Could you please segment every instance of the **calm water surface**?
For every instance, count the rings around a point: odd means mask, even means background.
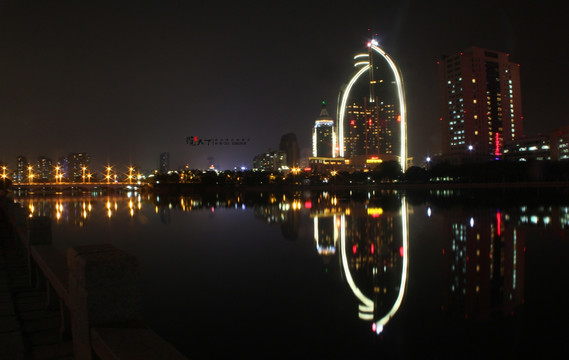
[[[532,195],[484,199],[476,195],[458,196],[450,190],[418,196],[376,192],[317,193],[187,196],[161,197],[153,195],[15,198],[35,216],[47,215],[52,218],[53,243],[59,248],[108,242],[137,257],[140,263],[144,319],[152,328],[190,358],[217,358],[226,354],[257,358],[298,357],[364,359],[391,358],[512,358],[524,355],[564,357],[568,354],[569,290],[569,203],[560,198],[554,201]]]

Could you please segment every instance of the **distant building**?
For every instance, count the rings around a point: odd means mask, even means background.
[[[294,133],[289,133],[282,136],[280,141],[279,150],[285,152],[286,156],[286,165],[290,168],[296,167],[299,162],[299,148],[296,136]]]
[[[551,160],[550,138],[546,135],[536,135],[538,136],[520,138],[505,144],[503,154],[503,158],[507,160],[521,161],[538,160]]]
[[[253,171],[284,171],[290,169],[287,165],[287,156],[285,152],[280,150],[278,151],[272,151],[270,150],[266,152],[258,155],[254,157],[253,162]]]
[[[328,113],[326,108],[326,104],[323,100],[320,114],[315,122],[312,139],[313,139],[313,149],[312,156],[317,157],[335,157],[335,150],[337,145],[335,128],[333,120]]]
[[[46,157],[42,156],[41,155],[38,159],[37,166],[37,181],[42,182],[48,182],[52,180],[53,180],[52,171],[53,167],[52,160]]]
[[[21,155],[20,155],[18,156],[17,157],[17,161],[14,179],[15,182],[23,182],[28,180],[28,168],[29,164],[26,157]]]
[[[159,172],[162,174],[167,174],[170,169],[170,156],[169,152],[165,152],[160,154],[159,165]]]
[[[84,181],[83,177],[88,175],[90,163],[90,158],[89,154],[85,153],[70,153],[67,159],[68,163],[68,170],[67,175],[70,181]]]
[[[521,90],[519,64],[510,61],[508,54],[476,47],[471,48],[450,56],[443,56],[438,63],[441,109],[442,153],[446,156],[452,155],[456,157],[484,159],[489,160],[503,157],[505,143],[511,142],[523,136]]]
[[[550,136],[551,156],[552,160],[569,160],[569,126],[565,126],[554,129],[551,133]]]
[[[68,156],[62,156],[57,160],[57,164],[56,165],[59,169],[59,174],[63,179],[65,181],[69,180],[69,160]]]

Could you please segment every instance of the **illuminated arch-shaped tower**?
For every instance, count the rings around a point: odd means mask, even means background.
[[[407,165],[407,138],[406,133],[407,123],[406,104],[402,76],[399,70],[391,58],[380,48],[375,40],[371,40],[367,45],[370,50],[375,52],[382,56],[388,64],[394,76],[397,89],[397,95],[399,103],[400,137],[400,149],[399,154],[402,171],[406,171]],[[355,64],[357,66],[361,66],[354,76],[349,81],[339,99],[338,114],[338,154],[340,158],[345,156],[344,132],[345,126],[344,124],[346,107],[352,88],[358,79],[365,73],[373,69],[370,64],[372,60],[370,55],[367,61],[362,61]]]

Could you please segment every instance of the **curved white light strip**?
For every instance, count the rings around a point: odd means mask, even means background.
[[[401,134],[401,154],[400,152],[401,160],[401,167],[403,172],[407,171],[406,170],[407,158],[407,151],[406,120],[406,104],[403,86],[403,82],[402,77],[398,69],[395,64],[387,54],[381,49],[377,45],[372,45],[371,48],[376,51],[384,57],[389,64],[395,76],[396,80],[400,105],[401,126],[400,130]]]
[[[369,65],[369,61],[360,61],[362,62],[358,62],[354,64],[354,67]]]
[[[402,221],[402,225],[403,259],[403,266],[400,286],[398,296],[391,310],[382,318],[376,322],[376,333],[378,334],[382,331],[384,326],[393,316],[398,310],[402,302],[405,292],[408,269],[408,218],[407,205],[404,196],[401,201],[402,202],[401,215]]]
[[[351,275],[348,264],[345,246],[346,241],[345,236],[345,215],[341,215],[341,242],[340,246],[341,254],[342,265],[344,269],[344,273],[347,281],[352,291],[361,302],[362,302],[366,309],[370,310],[367,312],[373,312],[374,305],[373,301],[366,297],[359,289],[356,285]],[[359,308],[362,310],[362,307]]]
[[[366,54],[359,54],[355,56],[354,55],[354,60],[360,58],[365,57],[369,57],[369,54],[365,53]]]
[[[344,156],[344,119],[346,103],[351,89],[355,82],[363,73],[369,69],[369,64],[361,68],[352,78],[348,84],[345,91],[341,101],[340,112],[338,124],[339,149],[339,155],[342,159]]]
[[[401,138],[400,161],[402,171],[405,172],[407,167],[407,147],[406,124],[407,119],[406,112],[405,97],[404,93],[402,77],[396,65],[386,53],[376,45],[370,45],[372,49],[381,55],[389,64],[394,74],[396,81],[400,106],[400,126]],[[369,65],[360,69],[351,79],[342,98],[340,112],[338,122],[339,146],[339,156],[344,158],[344,124],[345,106],[351,89],[356,80],[362,75],[364,71],[368,69]]]

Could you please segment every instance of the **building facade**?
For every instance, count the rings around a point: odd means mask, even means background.
[[[502,158],[505,144],[523,136],[521,90],[519,64],[509,61],[509,54],[473,47],[455,55],[442,57],[438,62],[441,109],[442,152],[446,155],[468,156],[472,153],[489,159]]]

